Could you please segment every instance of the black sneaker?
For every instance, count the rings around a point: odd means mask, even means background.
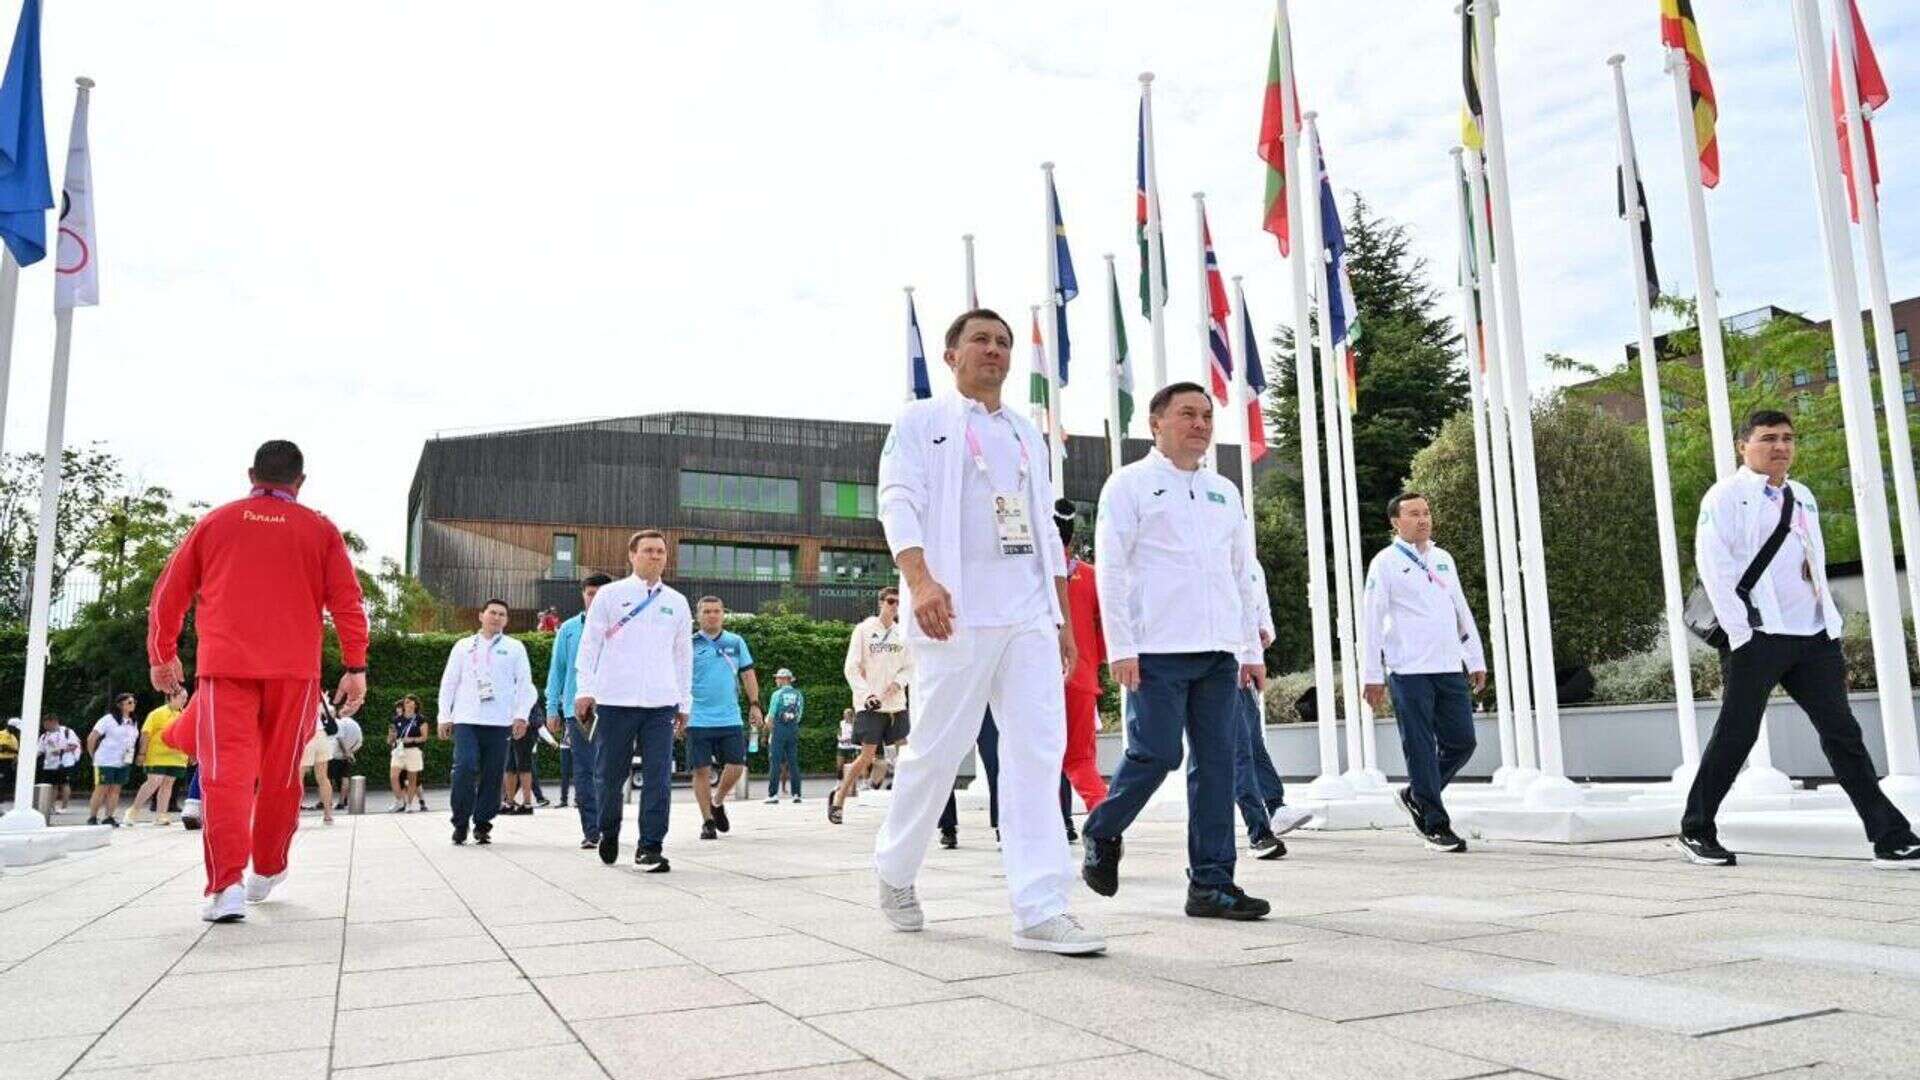
[[[1452,831],[1450,827],[1443,827],[1435,831],[1423,834],[1424,843],[1431,850],[1448,853],[1464,853],[1467,849],[1467,843]]]
[[[700,840],[716,840],[718,835],[714,821],[710,820],[704,822],[699,835]]]
[[[1266,835],[1252,841],[1250,847],[1256,859],[1261,860],[1272,860],[1284,857],[1288,853],[1285,844],[1274,835]]]
[[[1678,843],[1690,862],[1700,865],[1723,866],[1736,866],[1736,856],[1718,843],[1716,839],[1691,836],[1682,833],[1678,838]]]
[[[1072,821],[1067,821],[1065,825],[1066,838],[1070,845],[1077,842],[1081,838]]]
[[[1905,844],[1886,848],[1876,848],[1872,865],[1880,869],[1920,869],[1920,842],[1910,842]]]
[[[551,807],[552,803],[547,799],[542,797],[535,800],[535,805],[541,808],[546,808]],[[566,805],[563,800],[562,804],[563,808]]]
[[[947,849],[957,849],[958,843],[957,830],[951,829],[942,829],[940,837],[940,843],[942,848]]]
[[[597,839],[597,845],[599,856],[604,865],[613,865],[618,859],[618,835],[614,832],[605,832]]]
[[[97,816],[89,816],[85,824],[92,826],[101,824]]]
[[[120,827],[120,823],[114,816],[109,816],[104,818],[102,823],[110,827],[115,828]]]
[[[453,829],[452,836],[452,843],[457,846],[465,844],[468,836],[468,827],[464,824],[456,824]]]
[[[564,797],[558,802],[558,807],[564,809],[569,807],[568,798]]]
[[[1426,832],[1424,816],[1413,799],[1410,786],[1398,789],[1397,800],[1410,817],[1411,823],[1416,834],[1425,836]]]
[[[189,831],[199,831],[201,828],[201,819],[197,816],[189,816],[183,815],[181,821],[184,828]]]
[[[712,804],[712,823],[720,833],[730,832],[730,823],[723,804]]]
[[[1188,916],[1199,918],[1220,918],[1235,921],[1251,921],[1264,918],[1271,912],[1271,905],[1267,901],[1250,897],[1236,885],[1210,886],[1190,885],[1184,911]]]
[[[670,871],[670,863],[660,852],[646,849],[641,849],[637,852],[635,862],[642,872],[649,873],[665,873]]]
[[[596,838],[583,838],[579,846],[581,850],[592,850],[598,848],[599,842]]]
[[[423,797],[417,801],[417,810],[420,812],[426,812],[429,810],[429,806],[425,802]]]
[[[1116,894],[1118,889],[1118,867],[1122,856],[1123,844],[1120,838],[1107,839],[1090,836],[1085,837],[1082,877],[1086,884],[1097,894],[1110,897]]]
[[[490,845],[490,839],[492,828],[490,821],[489,823],[475,823],[473,830],[475,841],[477,845]]]

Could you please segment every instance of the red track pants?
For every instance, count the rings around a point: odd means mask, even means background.
[[[264,876],[283,872],[298,820],[302,789],[299,757],[316,729],[319,683],[313,680],[202,678],[186,710],[169,729],[166,741],[198,759],[203,803],[203,853],[207,876],[206,895],[212,895],[240,881],[250,861],[255,872]]]
[[[1096,736],[1098,727],[1097,714],[1098,694],[1067,689],[1066,694],[1067,738],[1062,770],[1089,811],[1106,798],[1108,787],[1098,769]]]

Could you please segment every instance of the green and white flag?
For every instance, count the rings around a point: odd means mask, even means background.
[[[1115,379],[1120,431],[1122,435],[1129,429],[1134,408],[1133,390],[1134,386],[1132,370],[1124,325],[1124,320],[1113,266],[1109,262],[1110,294],[1114,300],[1111,306],[1111,331],[1115,369]]]
[[[1036,308],[1033,315],[1032,328],[1032,357],[1029,400],[1033,407],[1038,425],[1045,431],[1048,426],[1050,396],[1044,345]]]

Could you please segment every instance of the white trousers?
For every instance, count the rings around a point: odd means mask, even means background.
[[[882,881],[900,888],[915,882],[962,761],[974,748],[986,709],[991,706],[999,731],[999,803],[1003,861],[1016,928],[1025,929],[1065,912],[1074,872],[1059,806],[1058,792],[1065,745],[1065,699],[1057,630],[1045,617],[1022,626],[956,630],[947,642],[916,643],[912,697],[913,721],[907,745],[900,751],[890,806],[875,843],[875,868]]]

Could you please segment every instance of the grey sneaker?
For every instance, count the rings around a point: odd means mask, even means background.
[[[1036,925],[1014,931],[1012,945],[1019,950],[1047,952],[1065,955],[1090,955],[1104,952],[1107,946],[1106,939],[1088,930],[1071,914],[1063,913]]]
[[[1271,828],[1275,836],[1282,836],[1310,822],[1315,816],[1314,812],[1300,808],[1283,806],[1273,810],[1271,817]]]
[[[912,885],[898,889],[876,877],[878,888],[879,908],[894,929],[904,932],[917,932],[924,929],[925,917]]]

